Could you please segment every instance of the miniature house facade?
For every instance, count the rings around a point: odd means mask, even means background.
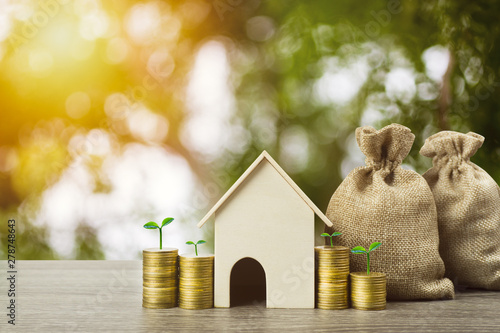
[[[315,213],[326,224],[331,226],[331,222],[302,191],[265,150],[199,223],[197,227],[201,227],[214,215],[215,249],[214,288],[214,307],[229,307],[231,303],[231,278],[238,263],[248,260],[256,261],[262,268],[265,274],[265,299],[267,308],[315,308],[314,228]],[[252,283],[252,271],[242,274]]]

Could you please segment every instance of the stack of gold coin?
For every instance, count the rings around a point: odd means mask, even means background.
[[[352,307],[361,310],[383,310],[386,306],[386,277],[385,273],[371,272],[368,276],[366,272],[354,272],[350,274],[351,278],[351,295]]]
[[[349,251],[348,247],[339,246],[320,246],[315,248],[317,273],[316,278],[317,307],[321,309],[333,310],[349,308],[348,295],[349,260]]]
[[[150,308],[168,308],[175,307],[177,302],[178,286],[178,270],[177,266],[178,258],[178,249],[172,248],[166,248],[162,249],[149,249],[143,250],[143,307]]]
[[[179,258],[179,307],[186,309],[190,309],[194,310],[199,309],[204,309],[213,307],[213,296],[214,259],[213,255],[198,256],[190,255],[181,255]]]

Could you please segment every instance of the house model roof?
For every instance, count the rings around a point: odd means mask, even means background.
[[[325,224],[331,227],[332,223],[310,199],[279,165],[265,150],[260,155],[224,195],[203,218],[197,225],[200,229],[208,220],[225,202],[233,193],[246,179],[257,167],[259,164],[265,160],[271,164],[274,168],[303,200]]]

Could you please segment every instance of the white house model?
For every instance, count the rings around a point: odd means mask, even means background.
[[[315,308],[315,286],[314,251],[315,229],[314,225],[315,213],[326,225],[331,226],[331,222],[304,193],[268,153],[264,151],[197,225],[201,228],[211,216],[215,215],[215,238],[214,303],[215,307],[230,307],[233,291],[231,287],[234,277],[248,281],[240,284],[250,288],[256,268],[261,271],[262,266],[265,277],[265,299],[267,308]],[[235,272],[237,264],[245,261],[254,265],[247,266],[247,271]]]

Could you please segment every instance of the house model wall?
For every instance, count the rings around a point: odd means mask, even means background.
[[[315,293],[314,268],[314,217],[316,213],[330,227],[331,223],[326,217],[302,191],[265,150],[199,223],[197,227],[202,227],[210,217],[215,216],[215,238],[214,303],[215,307],[230,307],[230,280],[233,267],[241,258],[254,258],[264,269],[266,281],[266,307],[271,308],[314,308]]]

